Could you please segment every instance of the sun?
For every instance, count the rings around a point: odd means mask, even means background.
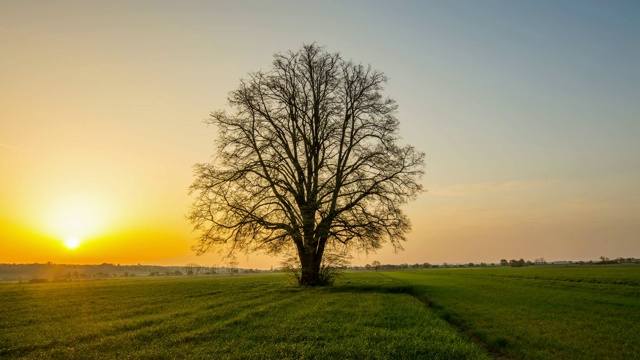
[[[74,237],[70,237],[65,240],[64,244],[67,248],[72,250],[77,248],[81,243],[81,242],[78,238]]]
[[[83,192],[78,194],[66,196],[61,196],[55,201],[51,201],[51,206],[46,213],[45,220],[46,232],[61,245],[68,250],[75,250],[84,246],[86,241],[95,237],[105,230],[104,218],[107,218],[106,211],[102,202],[92,199],[89,193]]]

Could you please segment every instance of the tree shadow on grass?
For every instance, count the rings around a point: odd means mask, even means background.
[[[435,286],[416,285],[393,281],[386,283],[361,283],[348,281],[340,283],[333,286],[315,288],[313,289],[328,293],[374,294],[389,294],[408,295],[416,299],[432,311],[436,316],[457,329],[462,336],[477,344],[483,348],[494,358],[509,359],[504,350],[510,346],[508,339],[501,337],[496,338],[489,336],[468,323],[455,311],[430,300],[429,295]]]
[[[324,288],[327,292],[334,293],[371,293],[394,294],[407,294],[413,296],[417,295],[416,294],[414,287],[415,286],[402,284],[363,284],[343,284]]]
[[[399,283],[377,284],[351,284],[347,283],[325,288],[328,293],[367,293],[390,294],[399,294],[408,295],[418,300],[425,306],[429,308],[440,318],[457,328],[463,331],[469,330],[461,317],[455,312],[445,308],[441,305],[432,301],[428,298],[429,290],[429,286],[413,285]]]

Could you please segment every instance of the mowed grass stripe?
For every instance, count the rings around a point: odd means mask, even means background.
[[[640,267],[596,267],[558,268],[545,267],[521,269],[435,269],[416,271],[388,272],[384,276],[413,285],[416,294],[430,304],[442,318],[464,330],[472,337],[484,343],[488,350],[510,357],[520,359],[625,359],[637,358],[640,353],[640,288],[634,284],[640,277]],[[626,280],[616,281],[614,277],[619,275]],[[574,280],[567,280],[572,275]]]
[[[341,358],[364,359],[408,359],[421,358],[444,359],[488,359],[484,350],[472,343],[407,292],[407,285],[370,273],[366,274],[348,274],[333,288],[308,289],[292,286],[284,276],[278,274],[227,278],[147,278],[43,284],[7,284],[0,286],[1,319],[0,358],[102,359],[107,358],[193,359],[204,358],[231,359],[330,359]]]

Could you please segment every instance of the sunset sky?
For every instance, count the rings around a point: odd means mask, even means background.
[[[102,263],[180,265],[190,262],[224,265],[218,253],[196,257],[190,248],[196,237],[185,217],[191,202],[186,190],[193,180],[192,164],[210,160],[217,130],[202,123],[211,111],[226,108],[226,96],[248,72],[270,69],[273,53],[296,49],[314,41],[332,51],[380,70],[390,78],[385,94],[398,101],[402,140],[426,153],[425,193],[405,208],[414,225],[402,252],[395,255],[388,246],[375,255],[354,257],[356,266],[378,260],[384,263],[498,262],[502,259],[590,260],[604,257],[640,257],[640,2],[634,1],[49,1],[2,0],[0,8],[0,262]],[[239,256],[240,267],[277,267],[280,259],[254,254]],[[80,243],[74,250],[64,245],[68,241]]]

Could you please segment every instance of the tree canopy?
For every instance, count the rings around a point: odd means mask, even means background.
[[[338,53],[330,53],[315,44],[309,44],[298,50],[274,55],[273,67],[269,71],[250,73],[228,97],[230,111],[214,111],[206,122],[215,125],[218,131],[216,156],[212,162],[195,164],[195,180],[189,190],[195,198],[188,217],[200,234],[195,250],[200,254],[226,244],[231,252],[261,250],[276,254],[291,249],[299,257],[301,268],[300,283],[306,285],[323,285],[323,256],[328,251],[374,251],[387,242],[399,250],[411,223],[400,207],[423,191],[419,180],[423,173],[424,155],[413,147],[399,144],[397,109],[395,101],[382,95],[387,79],[383,73],[342,58]]]

